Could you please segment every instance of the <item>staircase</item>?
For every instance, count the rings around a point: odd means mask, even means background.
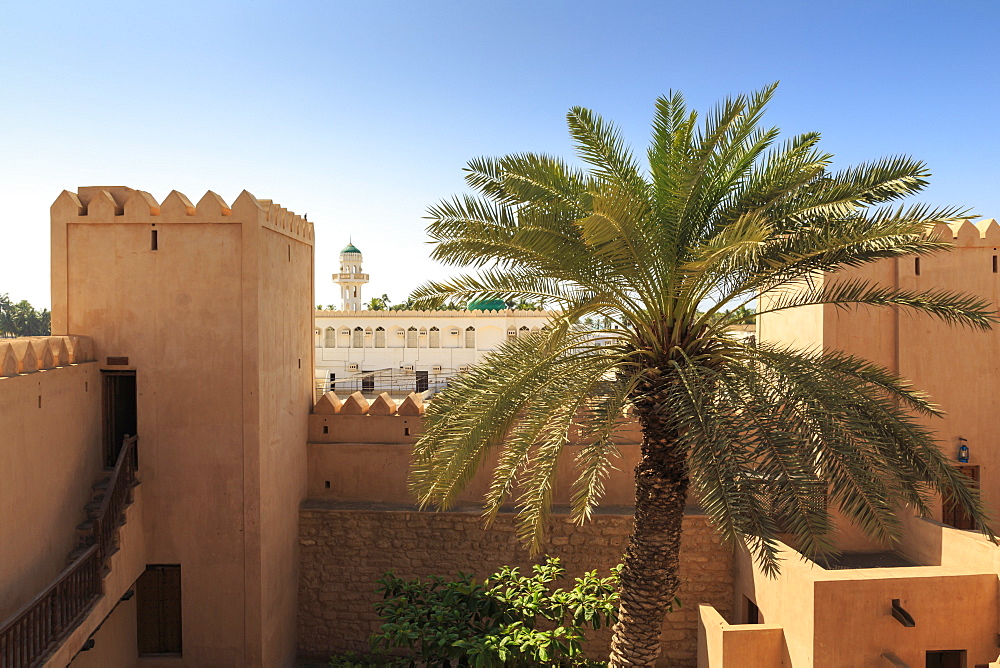
[[[79,542],[78,546],[68,555],[66,563],[69,567],[78,559],[93,545],[97,542],[97,535],[95,531],[95,523],[100,513],[101,507],[111,481],[111,475],[107,475],[92,485],[91,501],[84,506],[86,520],[76,527]],[[114,532],[114,539],[108,552],[105,556],[105,564],[102,577],[107,575],[110,571],[110,565],[108,561],[112,555],[118,552],[118,529],[126,523],[126,518],[123,512]],[[128,494],[126,507],[132,503],[132,495]],[[138,480],[134,480],[131,486],[133,488],[139,484]]]
[[[92,500],[85,506],[86,520],[76,528],[81,542],[67,557],[67,567],[47,588],[0,625],[0,668],[30,668],[42,665],[49,654],[56,650],[73,629],[85,619],[93,604],[103,596],[103,579],[110,571],[110,557],[118,551],[118,530],[126,522],[125,511],[133,500],[133,490],[139,483],[137,476],[137,436],[125,438],[114,469],[92,487]]]

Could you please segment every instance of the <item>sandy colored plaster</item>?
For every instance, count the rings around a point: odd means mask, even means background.
[[[340,415],[363,415],[368,413],[369,409],[369,403],[362,394],[361,392],[354,392],[345,400],[340,410]]]
[[[368,414],[375,416],[387,416],[396,414],[397,410],[397,406],[388,393],[384,392],[378,395],[369,408]]]
[[[396,412],[398,416],[416,417],[422,415],[424,411],[424,406],[423,401],[420,395],[415,393],[410,393],[400,405]]]
[[[327,392],[318,400],[313,409],[313,413],[319,415],[331,415],[339,413],[342,406],[342,402],[335,392]]]

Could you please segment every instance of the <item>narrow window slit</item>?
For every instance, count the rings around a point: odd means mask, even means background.
[[[919,257],[914,259],[914,271],[916,276],[920,276],[921,274],[920,259]]]
[[[998,256],[993,254],[992,259],[992,272],[994,273],[998,273]]]
[[[155,251],[158,250],[158,230],[151,230],[151,250]]]

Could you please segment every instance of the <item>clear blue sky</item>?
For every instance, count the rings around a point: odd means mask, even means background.
[[[529,1],[269,2],[195,2],[5,2],[0,37],[0,119],[0,293],[48,306],[48,206],[60,191],[83,185],[126,185],[149,191],[160,200],[175,187],[195,201],[209,188],[231,202],[243,188],[304,214],[316,225],[317,302],[334,303],[337,293],[328,278],[349,235],[363,252],[372,281],[365,295],[387,293],[397,302],[421,280],[452,273],[428,261],[423,216],[427,205],[463,190],[461,167],[473,157],[528,150],[569,154],[563,115],[573,105],[586,105],[618,123],[636,148],[645,146],[654,98],[674,88],[683,91],[692,105],[704,109],[726,95],[782,81],[768,120],[790,134],[817,129],[841,165],[903,152],[927,161],[934,175],[925,202],[968,205],[981,215],[1000,218],[1000,91],[997,39],[1000,3],[923,0],[813,3],[798,1],[657,2]]]

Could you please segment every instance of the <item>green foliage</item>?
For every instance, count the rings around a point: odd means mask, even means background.
[[[349,652],[339,656],[332,657],[328,664],[332,668],[409,668],[414,665],[411,660],[393,657],[377,658],[370,658],[362,657],[353,652]]]
[[[50,321],[50,313],[46,308],[39,312],[28,302],[24,300],[13,304],[7,294],[0,294],[0,337],[5,338],[24,336],[42,336],[49,335],[51,330]]]
[[[387,294],[384,294],[380,297],[372,297],[365,306],[365,310],[376,311],[388,310],[390,302]]]
[[[814,557],[835,550],[831,508],[837,508],[867,534],[889,544],[900,536],[900,504],[928,513],[938,495],[956,501],[990,537],[987,513],[976,490],[952,466],[925,420],[942,414],[927,396],[884,367],[838,351],[798,349],[729,336],[727,329],[765,314],[825,303],[844,309],[886,307],[975,330],[990,329],[998,315],[986,299],[938,289],[919,291],[838,276],[836,272],[898,257],[946,252],[952,247],[927,233],[933,225],[967,218],[966,209],[900,203],[926,187],[929,171],[922,162],[900,155],[837,170],[815,132],[779,140],[780,130],[761,124],[775,85],[729,98],[702,117],[676,92],[657,100],[646,164],[640,164],[616,127],[586,108],[572,108],[566,117],[578,161],[531,153],[471,160],[465,177],[474,194],[445,199],[428,210],[434,259],[470,271],[447,281],[425,283],[412,294],[417,308],[479,300],[544,303],[558,312],[547,331],[507,342],[438,394],[426,411],[424,432],[415,447],[410,484],[422,507],[449,508],[481,463],[497,458],[484,512],[488,522],[508,500],[517,506],[519,537],[540,550],[560,454],[573,430],[590,441],[576,456],[572,512],[582,523],[599,501],[617,453],[611,435],[628,409],[644,424],[649,466],[664,452],[687,454],[654,475],[689,484],[726,540],[747,545],[765,570],[776,573],[779,534],[792,533],[803,552]],[[624,583],[643,579],[627,560]]]
[[[427,581],[401,579],[388,572],[379,582],[384,599],[374,607],[385,623],[371,641],[375,649],[407,648],[411,658],[429,666],[470,666],[482,668],[536,666],[597,666],[583,654],[584,631],[612,625],[617,615],[619,566],[608,577],[600,578],[595,570],[575,579],[571,589],[553,588],[553,584],[564,577],[565,571],[558,559],[549,557],[544,564],[535,565],[530,576],[521,575],[517,568],[505,567],[479,584],[468,574],[460,574],[456,581],[434,576]]]

